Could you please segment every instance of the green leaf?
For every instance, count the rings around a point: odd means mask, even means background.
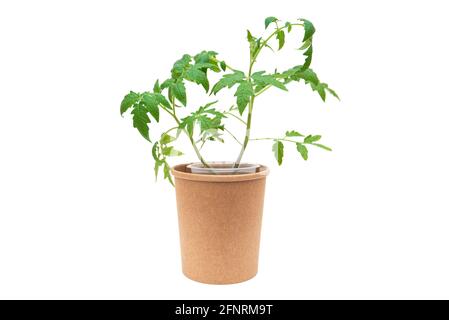
[[[212,129],[208,129],[203,132],[200,141],[201,141],[205,142],[206,140],[213,141],[218,141],[223,143],[224,141],[222,137],[222,133],[217,129],[210,128]]]
[[[312,143],[320,140],[321,139],[321,135],[308,135],[308,136],[304,138],[304,143]]]
[[[165,107],[169,109],[171,108],[171,106],[169,102],[167,100],[163,95],[159,93],[155,93],[155,97],[159,104],[160,104]]]
[[[326,90],[330,93],[336,98],[339,100],[340,100],[340,99],[337,93],[332,89],[328,87],[327,86],[326,84]]]
[[[308,151],[307,147],[302,144],[298,143],[296,143],[297,149],[298,151],[301,155],[304,160],[307,160],[308,158]]]
[[[306,40],[298,50],[304,50],[308,48],[310,48],[308,47],[312,44],[312,40],[311,39],[307,39],[309,40]]]
[[[298,74],[298,78],[305,79],[303,80],[307,83],[305,84],[311,84],[318,85],[320,82],[317,75],[316,74],[312,69],[306,69]]]
[[[161,84],[161,90],[163,90],[167,88],[170,88],[173,84],[175,81],[172,79],[170,78],[166,80]]]
[[[247,30],[247,38],[248,42],[252,42],[254,39],[254,38],[249,30]]]
[[[315,29],[312,23],[308,20],[304,19],[299,19],[303,22],[304,28],[304,33],[303,42],[304,42],[309,39],[312,38],[313,34],[315,33]]]
[[[287,131],[285,135],[287,136],[285,137],[303,137],[305,136],[296,131],[292,130],[293,131]]]
[[[221,114],[219,114],[212,118],[211,118],[205,115],[203,115],[197,116],[196,120],[198,121],[200,125],[200,129],[201,133],[208,130],[213,129],[219,129],[223,131],[224,127],[221,122],[221,121],[223,117]]]
[[[234,86],[235,84],[240,83],[245,80],[245,74],[241,71],[235,71],[234,73],[230,74],[225,74],[213,87],[211,91],[211,93],[216,94],[222,89],[226,87],[230,88]]]
[[[173,79],[177,79],[183,76],[184,72],[190,67],[190,63],[192,58],[190,55],[186,54],[184,54],[183,57],[175,62],[171,71],[172,77]]]
[[[312,69],[308,68],[303,71],[303,66],[297,66],[290,69],[280,74],[280,76],[286,80],[283,81],[288,82],[292,80],[297,81],[304,80],[306,84],[310,85],[313,91],[317,91],[323,101],[325,101],[326,97],[326,92],[328,92],[338,99],[340,98],[335,91],[328,87],[327,83],[321,83],[318,78],[316,74]]]
[[[238,97],[237,98],[237,104],[239,112],[242,115],[251,98],[254,94],[252,84],[246,81],[245,81],[240,83],[239,87],[238,87],[234,96]]]
[[[267,17],[265,20],[265,29],[267,29],[270,24],[279,20],[275,17],[270,16],[272,17]]]
[[[175,149],[174,148],[173,146],[169,146],[167,147],[163,147],[162,150],[162,154],[166,156],[180,156],[184,154],[182,152]]]
[[[220,64],[221,69],[224,71],[226,71],[227,66],[226,65],[225,61],[221,61]]]
[[[281,50],[285,43],[285,34],[283,30],[279,30],[276,35],[276,39],[278,39],[278,41],[279,45],[278,50]]]
[[[311,144],[313,145],[328,151],[332,151],[332,150],[331,148],[321,144],[313,143]]]
[[[195,117],[193,116],[188,116],[182,119],[181,118],[180,128],[185,129],[186,129],[189,135],[192,136],[193,134],[194,127],[195,121]]]
[[[318,82],[317,84],[313,83],[309,83],[313,91],[317,91],[323,101],[327,100],[326,99],[326,94],[327,84]]]
[[[159,121],[159,109],[158,107],[159,103],[154,95],[149,93],[144,93],[142,97],[142,102],[153,117],[158,123]]]
[[[160,142],[162,144],[167,144],[172,142],[176,140],[176,137],[174,137],[166,133],[163,133],[161,137]]]
[[[206,73],[198,68],[197,66],[194,66],[187,70],[186,75],[187,79],[191,81],[202,85],[206,92],[208,92],[209,88],[209,81],[208,81]]]
[[[313,47],[311,44],[306,51],[302,54],[306,57],[304,63],[302,67],[302,70],[304,70],[308,69],[311,64],[313,51]]]
[[[133,125],[141,134],[145,139],[151,142],[149,135],[148,123],[150,123],[151,122],[147,114],[148,110],[144,104],[140,103],[135,105],[133,111],[131,112],[133,115]]]
[[[130,93],[125,96],[121,103],[120,110],[121,116],[124,113],[133,105],[139,100],[140,96],[140,95],[132,91]]]
[[[156,142],[153,144],[152,151],[152,155],[155,161],[158,161],[159,160],[158,149],[159,151],[158,146],[158,142]]]
[[[166,161],[164,161],[164,179],[169,179],[167,180],[171,183],[170,184],[174,186],[174,185],[171,175],[170,171],[170,167]]]
[[[170,88],[175,98],[179,101],[180,101],[185,107],[187,103],[186,90],[184,83],[182,81],[178,81],[174,83],[173,83]]]
[[[267,85],[272,85],[276,87],[285,91],[288,91],[284,84],[277,80],[274,75],[264,74],[266,72],[262,71],[258,71],[260,72],[256,72],[252,75],[252,79],[255,81],[256,85],[260,85],[263,87]]]
[[[323,101],[327,100],[326,99],[326,92],[328,92],[330,93],[339,100],[340,100],[337,94],[334,90],[330,89],[326,83],[322,83],[318,82],[319,83],[309,83],[313,91],[317,91]]]
[[[154,170],[156,181],[157,181],[159,169],[161,165],[162,166],[164,163],[165,162],[158,160],[156,160],[155,163]]]
[[[161,93],[161,88],[159,82],[159,80],[156,80],[156,81],[153,88],[154,93]]]
[[[220,72],[220,69],[217,62],[216,55],[218,55],[218,53],[214,51],[203,51],[198,54],[194,56],[194,60],[197,67],[201,67],[202,71],[206,72],[206,69],[210,69],[214,71],[215,72]]]
[[[288,33],[290,33],[292,29],[292,26],[290,22],[286,22],[285,24],[285,28],[286,26],[287,28]]]
[[[321,83],[315,87],[316,90],[319,94],[322,100],[325,102],[326,98],[326,94],[325,87]]]
[[[282,142],[277,140],[273,145],[272,148],[273,153],[274,151],[274,155],[278,163],[278,165],[281,165],[283,160],[284,150],[284,146]]]
[[[250,55],[252,59],[256,53],[259,49],[261,44],[261,38],[254,38],[249,30],[247,30],[247,39],[250,45]]]

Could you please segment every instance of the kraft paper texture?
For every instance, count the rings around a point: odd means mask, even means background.
[[[189,278],[196,281],[212,284],[228,284],[241,282],[249,279],[257,275],[260,238],[263,208],[265,185],[268,169],[262,165],[256,173],[233,175],[217,175],[195,174],[187,172],[186,163],[171,168],[175,179],[183,273]]]

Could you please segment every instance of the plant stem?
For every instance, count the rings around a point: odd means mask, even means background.
[[[256,93],[255,92],[255,96],[258,96],[267,90],[271,87],[273,86],[271,85],[269,85],[265,87]]]
[[[183,131],[187,136],[198,158],[204,166],[209,168],[209,166],[202,156],[199,150],[194,141],[192,136],[184,129],[183,130]],[[163,108],[162,109],[164,110],[173,117],[179,127],[181,122],[180,121],[174,112],[173,113],[168,110],[169,109]],[[174,109],[174,102],[172,102],[173,106],[173,111]]]
[[[233,133],[228,130],[229,129],[224,128],[225,131],[234,138],[234,139],[238,144],[242,145],[242,143],[236,138],[234,134],[231,134]]]
[[[238,168],[249,141],[250,139],[251,124],[252,114],[254,103],[255,97],[263,92],[271,86],[268,86],[252,96],[251,97],[249,103],[248,111],[248,115],[246,123],[246,127],[245,138],[241,149],[237,159],[234,164],[234,168]],[[269,40],[281,30],[287,28],[287,26],[280,27],[282,28],[276,27],[275,31],[270,34],[265,40],[263,40],[260,46],[252,56],[250,51],[250,62],[249,69],[247,77],[249,83],[252,85],[251,79],[253,67],[259,54],[264,46],[266,46]],[[291,26],[303,26],[303,24],[291,24]]]
[[[246,122],[244,120],[230,112],[224,112],[224,114],[230,115],[235,118],[241,122],[245,125],[246,125]]]
[[[238,157],[234,164],[234,168],[238,168],[249,141],[250,137],[250,133],[252,116],[252,111],[255,97],[253,95],[250,99],[249,104],[248,116],[247,121],[246,131],[244,141]],[[251,69],[250,67],[250,71],[251,73]]]
[[[303,143],[303,142],[291,140],[292,139],[280,138],[253,138],[255,139],[250,139],[250,141],[254,141],[267,140],[275,140],[291,142],[296,143]]]

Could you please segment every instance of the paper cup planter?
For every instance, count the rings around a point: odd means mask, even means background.
[[[242,172],[218,172],[220,171],[197,173],[199,169],[186,164],[182,164],[171,168],[175,180],[183,272],[188,278],[199,282],[211,284],[230,284],[245,281],[252,278],[257,274],[262,217],[266,177],[268,173],[268,168],[264,166],[242,166]],[[215,169],[221,165],[212,165]]]

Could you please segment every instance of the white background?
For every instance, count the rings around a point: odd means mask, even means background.
[[[1,1],[0,11],[0,298],[193,298],[306,298],[449,298],[448,126],[448,79],[447,9],[442,1],[125,1]],[[173,62],[184,53],[194,54],[204,49],[214,50],[234,68],[247,70],[246,28],[260,35],[265,17],[272,15],[289,21],[303,16],[315,23],[313,69],[339,93],[343,101],[330,98],[325,104],[308,87],[292,84],[289,94],[273,89],[256,100],[253,136],[278,136],[288,129],[323,135],[323,142],[333,147],[334,151],[311,150],[309,161],[303,162],[293,146],[286,145],[284,165],[278,168],[271,151],[271,143],[255,142],[249,148],[244,160],[266,164],[272,167],[267,186],[259,274],[255,279],[242,284],[226,286],[202,285],[186,279],[181,273],[174,189],[164,181],[154,182],[150,146],[132,126],[130,117],[120,118],[119,103],[128,90],[149,90],[156,79],[166,79]],[[287,37],[287,48],[278,54],[264,53],[258,62],[260,69],[286,68],[303,62],[299,52],[292,49],[300,43],[301,33]],[[234,160],[238,147],[229,138],[226,147],[205,149],[208,160]],[[197,85],[190,85],[190,111],[205,100]],[[186,141],[178,146],[188,154],[174,162],[195,161]]]

